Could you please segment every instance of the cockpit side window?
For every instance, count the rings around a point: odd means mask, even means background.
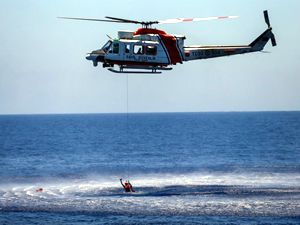
[[[113,42],[109,40],[102,48],[103,51],[106,52],[110,49],[112,43]]]

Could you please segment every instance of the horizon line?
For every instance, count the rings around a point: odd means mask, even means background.
[[[300,110],[244,110],[246,111],[238,110],[230,110],[226,111],[163,111],[159,112],[155,111],[151,112],[152,111],[146,112],[96,112],[78,112],[80,113],[73,112],[69,112],[63,113],[65,112],[55,113],[7,113],[1,114],[0,112],[0,116],[24,116],[45,115],[83,115],[108,114],[162,114],[191,113],[264,113],[285,112],[300,112]]]

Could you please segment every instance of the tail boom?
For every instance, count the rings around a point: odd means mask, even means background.
[[[184,51],[185,61],[195,60],[200,59],[205,59],[219,57],[234,55],[238,54],[242,54],[251,52],[251,46],[247,45],[242,45],[240,46],[194,46],[184,47]]]
[[[269,12],[265,11],[264,12],[265,21],[268,26],[268,28],[258,37],[250,44],[248,45],[224,46],[190,46],[184,47],[184,60],[187,61],[201,59],[205,59],[225,56],[229,56],[233,55],[249,53],[253,52],[262,51],[267,43],[271,40],[272,46],[276,46],[277,44],[275,38],[275,36],[272,31],[272,27],[270,27],[270,22],[269,18],[268,13]]]

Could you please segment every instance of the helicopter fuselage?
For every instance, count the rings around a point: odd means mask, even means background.
[[[113,67],[114,65],[125,66],[133,66],[156,67],[166,67],[173,64],[182,63],[184,59],[183,51],[184,53],[183,42],[186,37],[182,36],[170,35],[161,30],[145,28],[140,28],[136,32],[126,31],[118,31],[118,39],[110,40],[100,49],[88,54],[87,59],[93,61],[95,66],[99,62],[103,63],[103,67]]]

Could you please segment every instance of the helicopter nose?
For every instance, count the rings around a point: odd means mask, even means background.
[[[96,57],[89,53],[89,54],[86,55],[86,59],[89,60],[94,60]]]
[[[97,53],[91,52],[93,53],[89,53],[86,55],[86,59],[89,60],[96,61],[94,60],[102,62],[104,61],[104,54],[100,53],[101,54]]]

